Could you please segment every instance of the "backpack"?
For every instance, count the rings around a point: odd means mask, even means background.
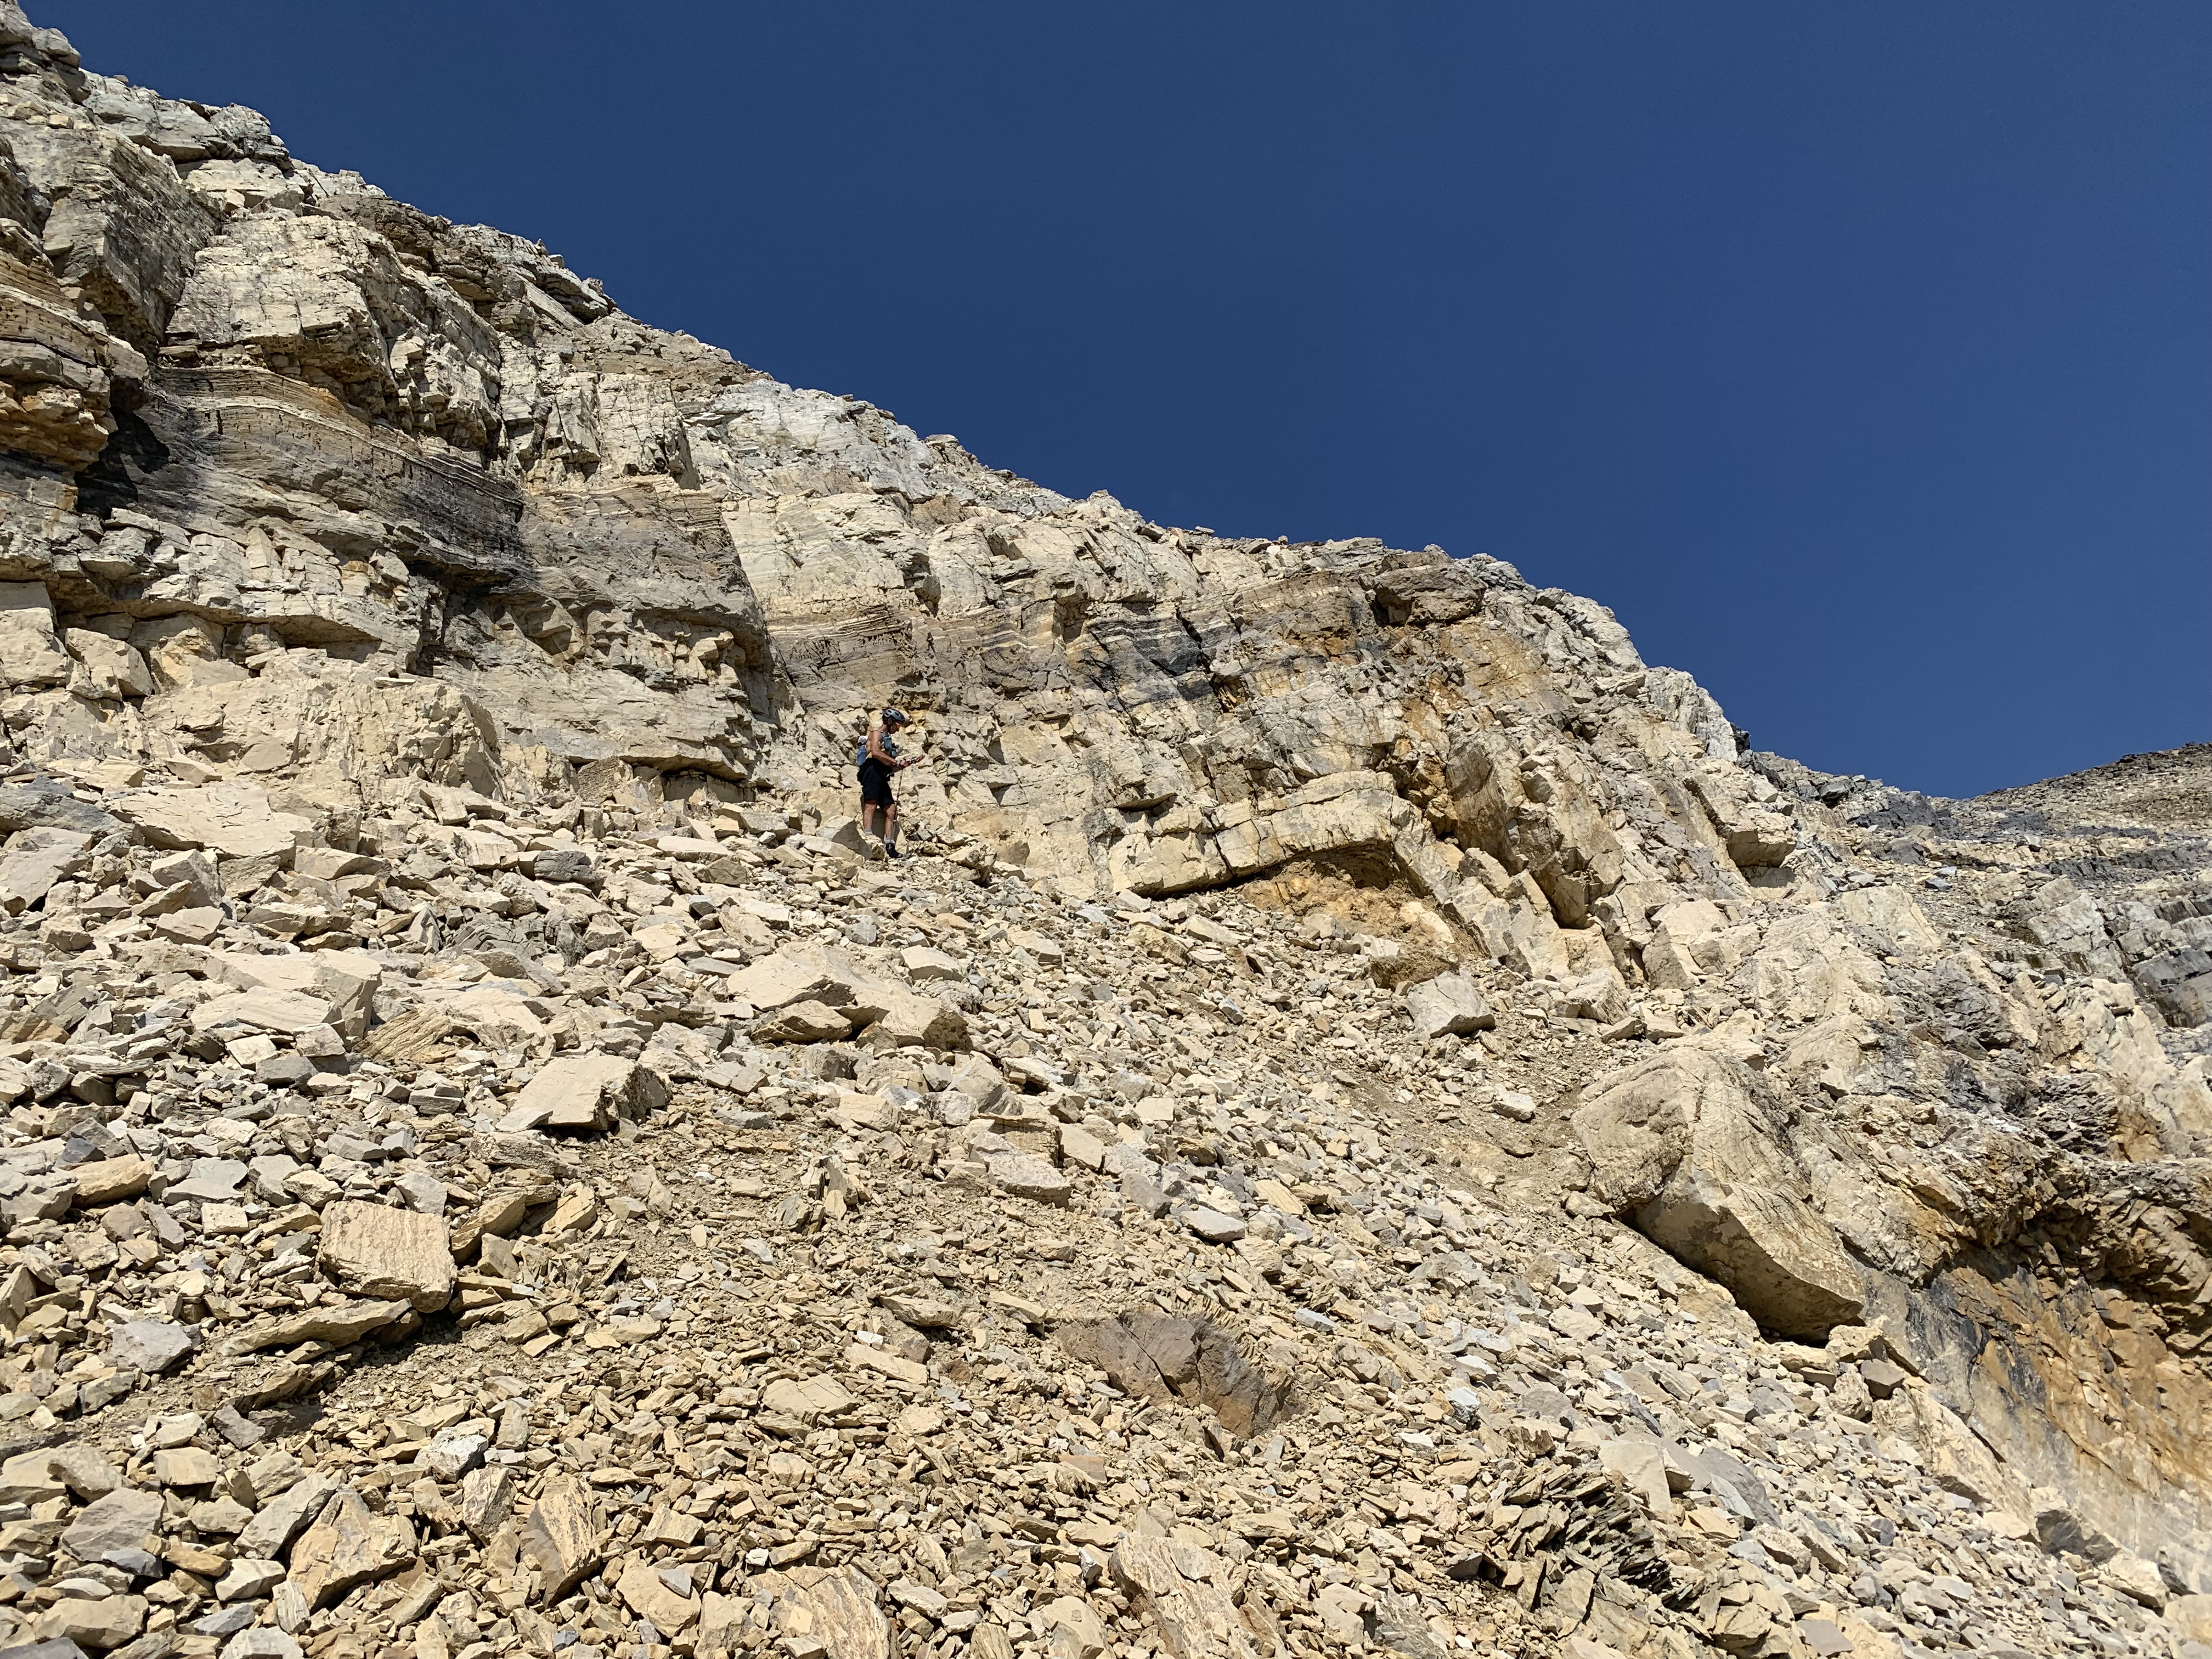
[[[855,767],[857,771],[863,768],[868,760],[867,737],[864,734],[857,745],[855,754]],[[883,740],[881,746],[885,755],[895,759],[897,754],[896,745],[887,735]]]

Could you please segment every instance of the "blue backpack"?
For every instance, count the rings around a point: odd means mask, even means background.
[[[863,768],[868,759],[867,738],[864,734],[856,749],[855,761],[856,771]],[[887,757],[896,759],[897,750],[895,742],[886,735],[882,741],[881,747]]]

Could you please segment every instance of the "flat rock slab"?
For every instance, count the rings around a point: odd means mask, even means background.
[[[657,1073],[632,1060],[610,1054],[596,1053],[556,1059],[541,1068],[518,1094],[514,1105],[497,1124],[498,1133],[511,1133],[541,1128],[591,1130],[604,1129],[614,1117],[640,1118],[667,1103],[668,1085]]]
[[[1070,1203],[1073,1184],[1044,1158],[1029,1153],[1000,1153],[985,1160],[991,1182],[1000,1189],[1016,1196],[1064,1208]]]
[[[319,1264],[350,1292],[374,1298],[405,1300],[420,1312],[434,1312],[447,1306],[456,1287],[456,1273],[451,1253],[449,1227],[441,1217],[353,1200],[343,1200],[328,1205],[323,1212]]]
[[[112,1364],[154,1375],[168,1370],[192,1352],[194,1345],[191,1334],[178,1325],[164,1321],[149,1319],[128,1322],[116,1329],[108,1357]]]
[[[767,1042],[809,1043],[839,1040],[851,1033],[851,1020],[838,1009],[819,1000],[805,1000],[784,1006],[757,1022],[749,1033],[757,1041]]]
[[[76,1201],[80,1207],[106,1205],[138,1195],[145,1190],[155,1171],[153,1160],[137,1154],[76,1164],[70,1170],[77,1182]]]
[[[395,1573],[416,1557],[416,1540],[411,1525],[404,1517],[377,1516],[350,1486],[342,1488],[292,1548],[289,1581],[313,1609],[328,1606],[357,1586]]]
[[[190,789],[158,787],[111,796],[106,805],[113,816],[137,827],[153,846],[173,848],[202,848],[230,858],[280,857],[287,859],[295,847],[316,842],[315,825],[307,817],[271,810],[266,792],[252,785],[225,783]]]
[[[1474,982],[1464,975],[1448,973],[1407,988],[1405,994],[1407,1012],[1416,1032],[1425,1039],[1493,1029],[1496,1024],[1495,1014]]]
[[[191,1018],[196,1031],[235,1024],[263,1031],[297,1035],[331,1023],[332,1009],[320,996],[266,988],[238,992],[210,1000],[194,1008]]]
[[[159,1492],[121,1486],[88,1505],[62,1534],[61,1544],[81,1560],[100,1561],[112,1553],[143,1547],[147,1538],[160,1528],[165,1504]]]
[[[697,1596],[676,1590],[665,1575],[639,1556],[629,1556],[615,1587],[617,1593],[638,1617],[650,1620],[665,1638],[687,1629],[699,1617],[700,1605]]]
[[[604,1515],[587,1489],[565,1476],[550,1479],[526,1515],[522,1530],[522,1550],[538,1568],[547,1603],[557,1601],[601,1565],[606,1557],[608,1535]]]
[[[408,1299],[360,1299],[319,1306],[249,1327],[229,1341],[229,1352],[240,1354],[315,1340],[343,1347],[407,1316],[412,1309]]]
[[[822,1645],[824,1659],[892,1659],[891,1627],[878,1607],[875,1583],[857,1569],[850,1566],[836,1569],[799,1567],[758,1574],[744,1582],[750,1594],[770,1597],[779,1628],[805,1628]]]
[[[836,1417],[851,1410],[860,1402],[832,1377],[820,1376],[805,1380],[781,1379],[770,1384],[763,1393],[762,1404],[766,1410],[800,1418]]]

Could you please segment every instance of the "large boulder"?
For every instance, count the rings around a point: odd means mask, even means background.
[[[106,804],[113,815],[137,827],[152,846],[174,849],[204,849],[227,858],[276,857],[287,863],[296,846],[314,844],[317,829],[310,818],[272,809],[266,791],[246,783],[222,783],[198,788],[152,787],[112,797]]]
[[[1740,1062],[1701,1049],[1672,1049],[1601,1083],[1573,1115],[1573,1127],[1592,1165],[1592,1194],[1674,1256],[1728,1287],[1740,1305],[1767,1330],[1821,1340],[1833,1325],[1857,1321],[1865,1308],[1862,1279],[1834,1231],[1806,1199],[1804,1177],[1788,1149],[1782,1115],[1755,1073]]]
[[[641,1119],[666,1104],[669,1096],[665,1081],[650,1068],[612,1054],[596,1052],[556,1058],[540,1069],[520,1092],[512,1109],[498,1123],[499,1133],[509,1133],[539,1128],[604,1129],[613,1118]]]
[[[367,1297],[403,1299],[426,1314],[443,1309],[451,1299],[456,1283],[447,1224],[440,1217],[355,1200],[343,1200],[328,1205],[322,1213],[322,1235],[318,1254],[319,1265],[349,1291]]]
[[[1407,1011],[1417,1034],[1425,1039],[1434,1039],[1448,1034],[1467,1034],[1495,1028],[1496,1017],[1474,981],[1462,974],[1448,973],[1408,988],[1406,993]]]

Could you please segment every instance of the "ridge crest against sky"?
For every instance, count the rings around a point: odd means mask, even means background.
[[[1357,535],[1491,554],[1613,607],[1649,660],[1692,670],[1763,749],[1940,793],[1970,794],[2212,736],[2212,14],[2195,4],[1754,6],[1124,5],[1100,14],[1003,4],[844,6],[338,3],[33,3],[100,70],[181,97],[259,108],[302,160],[349,169],[425,210],[539,238],[646,322],[691,332],[787,380],[854,394],[1073,496],[1103,488],[1157,520],[1302,540]]]

